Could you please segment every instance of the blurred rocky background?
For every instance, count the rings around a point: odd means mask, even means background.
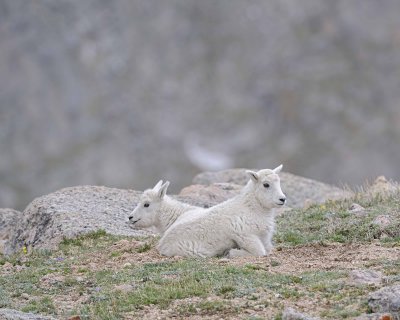
[[[144,1],[124,0],[113,1],[91,0],[0,0],[0,207],[24,208],[33,198],[67,186],[90,184],[139,190],[152,186],[160,178],[171,180],[170,194],[188,185],[195,174],[202,171],[238,167],[259,168],[274,167],[283,162],[285,171],[335,184],[358,185],[381,174],[400,180],[400,0],[303,0],[251,0],[148,0]]]

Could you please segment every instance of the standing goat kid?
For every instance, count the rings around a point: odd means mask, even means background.
[[[169,256],[212,257],[227,254],[228,257],[243,256],[264,256],[270,253],[272,246],[272,238],[275,226],[275,209],[284,205],[286,198],[281,189],[278,173],[282,170],[282,164],[274,169],[264,169],[257,172],[247,171],[251,178],[239,195],[213,207],[206,209],[191,211],[182,216],[184,220],[176,223],[169,228],[159,242],[158,249],[161,254]]]

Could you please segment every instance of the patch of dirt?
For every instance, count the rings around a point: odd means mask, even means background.
[[[344,244],[338,243],[323,245],[319,244],[315,244],[293,247],[281,247],[273,250],[272,254],[266,257],[241,257],[230,259],[223,258],[215,259],[215,263],[219,264],[238,265],[245,265],[250,264],[255,265],[270,272],[286,274],[296,274],[312,270],[341,270],[345,269],[350,270],[367,266],[369,267],[377,262],[384,260],[398,260],[400,257],[400,247],[386,247],[378,242],[366,244]],[[111,258],[109,252],[95,253],[87,257],[86,262],[91,269],[103,269],[105,264],[108,268],[116,270],[123,268],[126,263],[133,265],[148,263],[157,263],[165,261],[176,261],[183,258],[177,257],[168,258],[160,255],[154,247],[144,253],[139,253],[134,250],[128,250],[128,246],[139,246],[135,241],[129,241],[133,243],[124,247],[121,255]]]
[[[294,247],[284,247],[276,249],[267,257],[260,257],[238,258],[227,260],[223,259],[218,263],[227,263],[237,265],[253,264],[264,268],[271,272],[287,274],[295,274],[313,270],[334,270],[353,269],[363,267],[377,261],[388,260],[398,260],[400,257],[400,247],[384,247],[379,242],[368,244],[342,244],[338,243],[325,245],[316,244]]]
[[[53,296],[53,301],[56,306],[57,306],[58,312],[60,314],[71,314],[71,313],[77,306],[81,306],[85,305],[89,298],[89,295],[85,294],[81,295],[77,292],[70,291],[68,294],[62,295]]]
[[[65,279],[66,278],[62,275],[54,273],[49,273],[42,277],[40,281],[40,287],[47,289],[49,289],[57,285],[60,285],[64,283]]]

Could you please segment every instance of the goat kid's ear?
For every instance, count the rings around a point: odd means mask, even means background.
[[[153,188],[154,191],[158,191],[162,185],[163,184],[163,180],[159,180],[155,186]]]
[[[283,165],[282,164],[280,165],[274,169],[272,171],[277,174],[282,170]]]
[[[246,172],[250,177],[253,181],[253,182],[257,183],[259,179],[259,177],[257,173],[257,172],[249,170],[246,170]]]
[[[171,182],[167,181],[163,184],[162,184],[158,192],[158,195],[161,199],[166,195],[167,189],[170,183]]]

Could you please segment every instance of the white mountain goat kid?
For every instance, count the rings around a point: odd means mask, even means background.
[[[278,173],[282,170],[282,164],[274,169],[264,169],[257,172],[247,171],[251,178],[240,194],[211,208],[187,212],[184,216],[185,219],[172,225],[165,233],[157,247],[161,254],[169,256],[213,257],[227,254],[228,257],[241,256],[264,256],[270,253],[272,246],[272,238],[275,226],[275,209],[284,205],[286,198],[281,189]],[[192,215],[191,219],[185,218]]]
[[[169,185],[169,180],[164,183],[161,179],[152,189],[145,190],[142,195],[139,202],[129,217],[129,221],[133,226],[135,228],[142,229],[151,228],[151,227],[155,228],[158,233],[163,234],[175,221],[178,217],[188,210],[199,209],[199,207],[189,205],[173,199],[166,195],[167,189]]]

